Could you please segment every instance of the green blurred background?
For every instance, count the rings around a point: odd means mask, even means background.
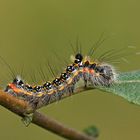
[[[105,36],[112,36],[101,46],[99,53],[102,54],[102,51],[110,48],[119,48],[126,47],[126,52],[132,52],[127,47],[133,48],[135,54],[127,58],[127,63],[123,62],[116,66],[117,70],[122,71],[128,71],[135,70],[140,68],[139,60],[140,32],[140,2],[137,0],[99,0],[52,0],[0,0],[0,55],[17,71],[16,74],[20,74],[23,68],[23,78],[32,83],[33,72],[37,80],[41,81],[38,73],[37,72],[41,64],[43,70],[47,73],[47,69],[44,68],[43,64],[49,60],[54,67],[58,69],[61,67],[61,59],[55,58],[55,52],[63,59],[69,60],[72,50],[71,52],[70,41],[74,44],[77,37],[78,36],[85,52],[89,49],[93,42],[97,41],[102,32],[105,32]],[[99,140],[133,140],[140,139],[140,107],[132,104],[117,96],[96,90],[93,90],[64,100],[53,104],[40,110],[49,116],[71,127],[81,130],[91,125],[96,125],[100,132]],[[32,124],[26,128],[21,122],[19,117],[1,107],[0,110],[0,139],[5,140],[21,140],[42,139],[61,140],[63,139]],[[1,64],[0,75],[0,82],[2,86],[11,80],[8,68],[3,64]]]

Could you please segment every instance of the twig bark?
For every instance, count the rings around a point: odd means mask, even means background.
[[[33,123],[41,127],[58,135],[68,139],[71,140],[95,140],[95,138],[89,136],[81,132],[75,130],[71,128],[69,128],[58,122],[57,121],[50,118],[44,115],[43,114],[36,111],[35,112],[33,107],[28,104],[28,102],[21,100],[18,99],[13,96],[10,95],[1,90],[0,91],[0,105],[4,106],[6,108],[16,114],[22,117],[25,117],[25,114],[33,113],[33,117],[32,122]],[[86,90],[83,88],[79,88],[77,93]],[[62,98],[66,98],[68,96],[66,96]],[[53,100],[52,102],[54,102]]]
[[[20,115],[18,116],[23,116],[23,114],[27,114],[35,112],[34,111],[31,105],[30,107],[30,104],[27,104],[29,103],[22,100],[20,100],[11,95],[6,93],[2,90],[0,90],[0,105],[4,106],[4,107],[13,112],[16,114]]]
[[[56,134],[63,137],[68,139],[71,140],[96,140],[92,137],[88,136],[85,134],[81,132],[75,130],[71,128],[69,128],[58,122],[38,112],[35,112],[33,116],[33,120],[32,122],[37,125]]]

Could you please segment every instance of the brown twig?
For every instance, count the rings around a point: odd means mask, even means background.
[[[22,100],[20,100],[11,95],[6,93],[2,90],[0,90],[0,105],[4,106],[4,107],[13,112],[16,114],[20,115],[18,116],[23,116],[23,114],[27,114],[35,112],[34,111],[31,105],[30,107],[30,104],[27,104],[29,103]]]
[[[33,120],[32,122],[37,125],[56,134],[63,137],[68,139],[71,140],[94,140],[94,138],[86,135],[87,134],[82,133],[71,128],[69,128],[58,122],[53,119],[49,118],[50,117],[45,116],[42,114],[38,112],[35,112],[33,116]]]
[[[33,123],[39,126],[56,134],[63,137],[68,139],[71,140],[93,140],[96,139],[85,134],[75,130],[71,128],[69,128],[63,125],[55,120],[52,119],[36,111],[34,111],[34,109],[28,102],[21,100],[18,99],[13,96],[10,95],[1,90],[0,91],[0,105],[4,106],[6,108],[16,114],[22,117],[25,117],[25,114],[28,114],[33,113],[33,117],[32,122]],[[76,93],[74,94],[81,92],[85,90],[85,88],[78,88]],[[65,96],[61,98],[63,99],[67,97],[68,96]],[[53,103],[54,101],[50,102]]]

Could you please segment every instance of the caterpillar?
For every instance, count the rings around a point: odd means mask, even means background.
[[[11,95],[26,101],[36,106],[40,104],[43,106],[47,105],[52,100],[60,100],[61,98],[64,94],[68,94],[70,95],[74,93],[76,85],[81,79],[84,83],[85,88],[86,87],[90,84],[90,86],[94,87],[99,86],[110,86],[116,79],[116,73],[113,67],[110,65],[106,63],[102,63],[97,61],[92,61],[89,56],[84,56],[79,52],[75,54],[73,62],[65,68],[64,72],[61,73],[60,76],[56,77],[54,80],[45,82],[42,85],[38,85],[32,86],[28,84],[23,82],[22,78],[17,77],[10,83],[6,86],[5,91],[6,92]]]

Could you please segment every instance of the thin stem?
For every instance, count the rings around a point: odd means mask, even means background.
[[[63,137],[68,139],[71,140],[96,140],[92,137],[88,136],[85,134],[75,130],[71,128],[69,128],[60,123],[55,120],[48,117],[36,111],[34,112],[36,113],[34,113],[32,122],[37,125],[56,134]]]
[[[27,104],[29,103],[22,100],[20,100],[11,95],[6,93],[2,90],[0,90],[0,105],[1,105],[11,111],[14,112],[14,113],[20,115],[18,116],[23,116],[23,114],[28,114],[34,112],[33,107],[29,104]]]

